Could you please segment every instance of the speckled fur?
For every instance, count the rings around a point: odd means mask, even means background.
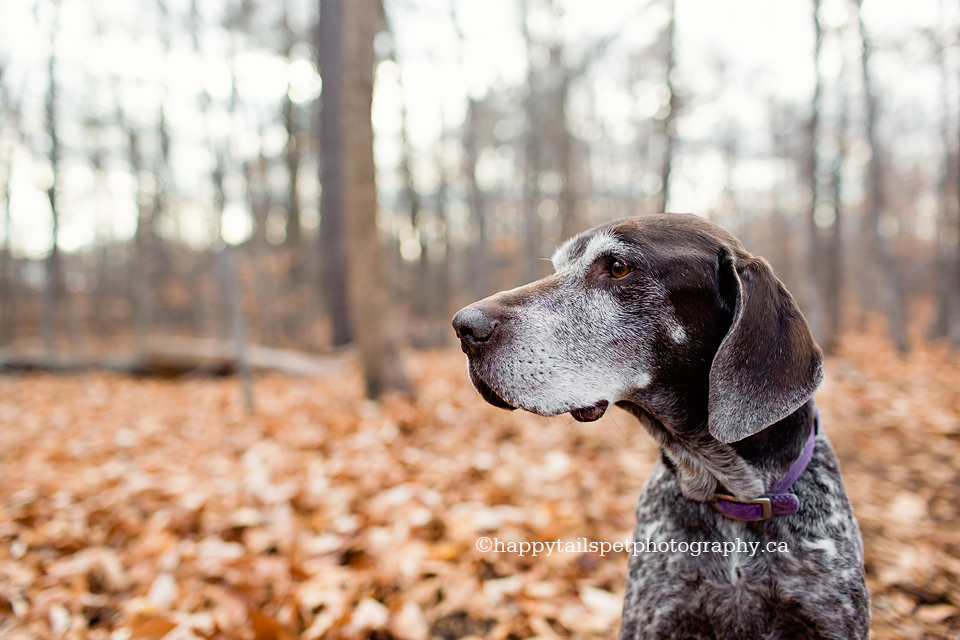
[[[721,640],[809,638],[867,638],[870,617],[861,539],[830,443],[822,429],[817,436],[813,460],[791,489],[800,499],[800,512],[760,522],[739,522],[717,514],[707,502],[718,489],[744,499],[757,497],[797,459],[814,421],[813,393],[822,379],[822,357],[796,304],[764,260],[750,255],[733,235],[704,220],[683,214],[631,218],[596,228],[566,242],[554,255],[555,274],[532,284],[487,298],[461,311],[454,321],[468,357],[470,377],[481,394],[494,405],[554,416],[571,410],[578,419],[595,419],[599,414],[582,409],[614,403],[635,415],[661,448],[661,458],[644,486],[637,507],[636,542],[710,542],[783,543],[788,552],[727,553],[638,553],[629,562],[620,640],[672,638]],[[616,260],[630,266],[629,276],[612,279],[609,266]],[[463,328],[473,323],[480,341]]]
[[[668,460],[659,461],[644,486],[637,507],[636,541],[739,541],[759,543],[762,551],[768,542],[787,543],[788,553],[732,553],[727,556],[707,552],[696,557],[680,553],[643,553],[629,557],[620,640],[662,639],[720,639],[867,638],[869,626],[869,597],[865,584],[861,536],[845,493],[837,461],[826,434],[821,430],[817,437],[813,461],[791,489],[800,499],[801,512],[760,522],[740,522],[723,517],[708,504],[684,498],[680,475],[668,467]]]

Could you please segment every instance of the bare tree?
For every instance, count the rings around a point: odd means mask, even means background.
[[[149,224],[144,230],[147,243],[145,259],[147,284],[151,279],[167,276],[173,272],[165,246],[156,230],[159,222],[165,214],[169,203],[168,190],[173,191],[173,184],[172,174],[169,170],[171,141],[166,112],[166,87],[161,83],[155,134],[158,144],[157,152],[152,158],[150,169],[155,186],[149,208]],[[160,39],[164,59],[168,59],[171,47],[170,18],[167,0],[157,0]],[[148,295],[148,322],[154,322],[162,306],[153,306],[154,300]]]
[[[953,320],[948,329],[948,334],[951,345],[955,350],[960,349],[960,174],[956,182],[956,194],[957,199],[955,208],[956,218],[955,224],[957,231],[956,237],[957,245],[955,251],[955,260],[953,266],[953,285],[952,289],[953,309]],[[960,151],[958,151],[957,162],[957,167],[959,173],[960,171]],[[960,133],[960,127],[957,132]]]
[[[480,136],[480,112],[483,105],[478,101],[469,98],[466,119],[462,128],[463,172],[466,184],[466,197],[476,234],[471,251],[469,278],[473,298],[482,298],[488,295],[489,262],[488,255],[488,205],[487,200],[477,181],[477,165],[481,151]]]
[[[236,274],[236,260],[234,256],[235,249],[224,241],[220,230],[223,226],[217,225],[218,233],[215,243],[220,278],[230,320],[229,334],[233,340],[237,366],[237,372],[240,378],[242,395],[245,409],[251,414],[254,410],[253,384],[248,352],[246,320],[243,311],[243,304]],[[222,219],[225,202],[224,184],[225,170],[225,161],[223,152],[218,152],[216,165],[212,174],[212,180],[215,190],[215,209],[218,220]]]
[[[210,284],[209,274],[216,269],[216,255],[208,252],[199,257],[190,275],[192,302],[192,322],[195,334],[220,335],[223,324],[218,311],[220,307],[218,298],[222,288],[216,285],[216,279]],[[198,56],[203,54],[200,39],[203,22],[200,11],[199,0],[191,0],[189,11],[189,30],[194,51]],[[199,94],[198,106],[203,122],[207,121],[210,103],[210,97],[205,88]],[[214,210],[211,226],[219,238],[221,231],[220,213]]]
[[[332,326],[332,344],[336,346],[348,343],[351,339],[351,329],[347,296],[343,175],[343,167],[339,161],[344,152],[344,132],[342,128],[342,98],[344,79],[343,36],[342,30],[344,6],[343,0],[320,0],[320,22],[317,31],[319,40],[316,47],[320,72],[323,80],[320,101],[321,109],[319,131],[321,199],[320,245],[322,264],[322,280],[327,310]]]
[[[307,132],[303,131],[299,121],[297,108],[291,97],[289,87],[282,104],[282,116],[287,135],[287,143],[284,156],[288,177],[286,208],[287,213],[284,244],[289,260],[289,286],[295,302],[295,310],[284,323],[287,333],[298,341],[302,340],[303,327],[310,319],[312,305],[306,303],[311,297],[306,286],[306,257],[304,251],[301,224],[301,206],[299,192],[299,173],[302,161]],[[285,0],[281,27],[284,39],[283,54],[286,59],[290,60],[294,47],[300,39],[291,22],[289,0]]]
[[[413,388],[405,373],[394,334],[396,325],[391,321],[388,283],[376,221],[377,211],[376,170],[373,153],[373,132],[371,118],[375,57],[373,45],[375,35],[384,23],[383,8],[380,0],[351,0],[342,4],[341,24],[343,63],[341,106],[343,202],[346,226],[349,300],[354,331],[363,364],[368,395],[374,399],[390,389],[412,394]],[[321,18],[321,24],[328,19],[328,15]]]
[[[773,242],[769,257],[780,279],[793,289],[794,275],[797,270],[792,249],[790,226],[793,218],[786,201],[786,183],[789,179],[790,172],[785,170],[775,191],[773,225]],[[774,148],[778,159],[782,160],[785,166],[794,159],[795,154],[791,144],[793,139],[792,130],[796,122],[794,110],[788,105],[772,97],[768,106],[772,116]]]
[[[432,299],[432,313],[446,320],[450,311],[451,265],[450,230],[448,208],[448,192],[449,186],[448,177],[443,155],[447,133],[444,127],[437,149],[437,164],[439,175],[436,197],[436,213],[441,229],[440,249],[443,252],[436,280],[436,292]],[[443,122],[443,114],[440,121]]]
[[[270,265],[272,256],[267,241],[266,234],[267,220],[272,202],[271,193],[267,184],[266,174],[269,170],[269,162],[261,153],[257,159],[244,163],[247,191],[247,198],[254,221],[254,232],[250,242],[254,276],[254,287],[261,342],[268,345],[276,344],[278,336],[276,321],[278,314]]]
[[[815,83],[807,126],[807,157],[806,178],[810,188],[810,200],[806,218],[807,238],[806,266],[807,270],[807,292],[804,312],[815,337],[827,353],[835,352],[837,345],[840,323],[842,213],[840,200],[841,170],[844,154],[846,119],[846,102],[841,73],[835,89],[841,94],[835,123],[824,116],[823,96],[825,83],[821,70],[821,54],[825,35],[819,17],[821,0],[813,0],[812,7],[814,34],[814,59]],[[822,158],[824,147],[829,147],[833,154],[831,158]],[[823,212],[828,208],[832,219],[828,225]],[[822,226],[829,226],[829,236],[824,237]],[[821,161],[830,162],[829,166],[821,167]]]
[[[569,238],[584,230],[578,215],[579,193],[577,188],[578,166],[577,141],[566,123],[568,100],[570,92],[570,86],[574,78],[568,73],[564,78],[565,86],[562,87],[563,107],[562,113],[563,119],[563,125],[560,129],[559,154],[558,162],[562,179],[558,201],[558,215],[560,219],[560,240]]]
[[[12,342],[14,335],[14,326],[16,322],[16,290],[13,284],[12,263],[12,227],[11,190],[14,152],[22,139],[20,124],[20,105],[11,101],[7,87],[3,84],[5,67],[0,63],[0,104],[5,105],[0,111],[0,167],[3,171],[0,186],[0,196],[3,200],[4,241],[0,258],[0,346],[6,346]]]
[[[109,283],[114,270],[109,263],[109,255],[112,235],[108,230],[107,212],[104,210],[102,194],[105,187],[105,168],[108,155],[103,136],[104,124],[103,119],[99,113],[87,119],[85,123],[85,133],[94,140],[89,152],[89,163],[94,175],[95,206],[98,213],[95,223],[95,235],[94,246],[96,283],[93,293],[93,308],[101,311],[92,318],[94,331],[98,337],[106,337],[112,333],[111,319],[105,311],[110,308],[110,290]],[[110,87],[115,90],[115,86]]]
[[[540,178],[544,168],[543,146],[546,139],[544,129],[545,122],[554,114],[543,113],[559,106],[545,95],[549,90],[546,84],[557,79],[555,74],[560,51],[556,44],[549,48],[550,63],[547,70],[539,71],[535,68],[532,55],[534,47],[543,46],[534,41],[527,26],[528,2],[524,0],[522,21],[523,31],[530,59],[527,80],[528,94],[524,102],[525,124],[523,142],[524,174],[523,197],[523,218],[524,230],[519,283],[524,284],[538,279],[542,247],[542,222],[538,211],[541,199]]]
[[[425,233],[421,231],[422,196],[416,184],[413,168],[413,148],[410,138],[410,126],[408,110],[405,97],[403,93],[403,77],[402,68],[398,65],[400,69],[399,82],[401,89],[400,110],[401,126],[400,130],[401,140],[401,148],[399,168],[403,183],[402,190],[403,203],[408,207],[409,222],[413,230],[418,232],[420,249],[420,254],[416,261],[415,296],[412,304],[418,316],[423,317],[427,314],[429,302],[428,297],[430,288],[428,281],[429,271],[427,239]],[[391,60],[397,62],[395,48],[391,53]],[[387,25],[392,36],[394,34],[387,21]]]
[[[481,146],[481,118],[482,102],[468,97],[467,112],[464,123],[461,128],[462,162],[462,172],[466,185],[466,199],[472,223],[476,230],[476,235],[469,251],[469,265],[467,282],[473,299],[484,298],[488,293],[488,247],[487,200],[478,184],[476,172]],[[458,19],[457,0],[450,0],[449,4],[451,24],[455,35],[455,55],[458,65],[462,67],[464,35]]]
[[[883,182],[883,150],[879,142],[878,123],[878,99],[873,86],[870,65],[872,46],[865,29],[862,13],[862,0],[857,0],[857,17],[862,46],[862,71],[866,112],[866,135],[872,152],[869,161],[867,180],[867,209],[865,219],[867,227],[867,238],[872,248],[871,252],[882,280],[879,284],[879,294],[884,303],[890,336],[899,352],[906,353],[909,349],[906,334],[906,320],[902,285],[892,249],[881,231],[886,204]]]
[[[843,210],[841,197],[842,189],[842,168],[847,148],[846,134],[848,113],[845,89],[841,88],[842,93],[839,108],[836,137],[836,151],[833,158],[830,173],[831,180],[830,201],[833,220],[825,248],[822,276],[822,324],[820,344],[826,354],[833,355],[837,349],[842,323],[843,257]]]
[[[823,278],[821,271],[822,253],[816,217],[816,213],[820,197],[818,174],[818,145],[820,141],[820,123],[821,97],[823,81],[820,65],[823,39],[823,32],[819,18],[820,0],[813,0],[812,7],[814,34],[814,62],[815,82],[808,128],[809,146],[806,172],[810,190],[810,201],[807,213],[807,245],[808,285],[804,312],[815,338],[821,339],[821,317]]]
[[[51,50],[48,60],[48,84],[46,98],[46,124],[50,142],[49,155],[51,178],[47,193],[52,218],[51,249],[46,259],[46,284],[43,297],[42,332],[43,344],[47,357],[52,357],[55,349],[57,322],[57,308],[65,304],[61,258],[58,239],[59,231],[59,213],[57,195],[58,172],[61,152],[58,128],[58,86],[56,80],[56,42],[59,29],[60,9],[59,0],[54,1],[55,12],[50,41]]]
[[[225,299],[230,320],[229,334],[233,340],[245,409],[251,414],[254,410],[253,380],[249,360],[249,353],[247,341],[247,324],[240,286],[238,281],[236,260],[234,256],[234,248],[224,241],[222,234],[222,224],[218,224],[218,254]],[[231,90],[227,113],[232,116],[238,111],[240,101],[236,73],[236,38],[235,29],[249,26],[254,8],[250,2],[241,0],[234,15],[226,15],[224,20],[228,33],[231,76]],[[213,172],[213,180],[216,191],[216,206],[218,222],[222,222],[225,201],[224,182],[229,145],[225,142],[216,143],[211,139],[211,147],[216,149],[215,154],[217,162]],[[260,269],[263,265],[256,265],[254,269]]]
[[[675,140],[675,123],[679,110],[680,104],[673,81],[673,72],[676,66],[676,51],[675,42],[676,20],[676,0],[667,0],[667,8],[669,16],[660,44],[662,53],[664,70],[664,81],[669,94],[668,112],[661,122],[661,135],[664,147],[661,162],[660,174],[661,182],[660,201],[654,211],[663,213],[669,205],[671,172],[673,164]]]
[[[960,346],[960,250],[942,240],[948,235],[943,232],[950,226],[950,212],[953,207],[949,197],[949,184],[951,161],[949,138],[949,125],[951,114],[949,99],[949,74],[947,66],[947,46],[943,37],[935,33],[930,33],[929,37],[935,50],[935,60],[940,76],[940,139],[944,142],[940,175],[938,179],[938,193],[939,209],[937,219],[938,230],[936,267],[937,277],[937,313],[928,333],[930,339],[948,338],[953,346]],[[943,0],[940,1],[940,16],[943,21]],[[960,193],[960,183],[958,183],[958,193]]]
[[[134,254],[131,272],[131,285],[133,300],[133,328],[138,350],[145,352],[154,317],[153,311],[154,305],[151,272],[152,258],[155,242],[153,228],[153,207],[149,204],[143,179],[144,165],[140,141],[141,136],[135,129],[133,124],[128,122],[120,109],[117,110],[117,120],[121,127],[126,130],[128,142],[128,160],[131,171],[137,178],[137,224],[134,236]]]

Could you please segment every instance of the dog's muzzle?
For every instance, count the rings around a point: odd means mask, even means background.
[[[496,389],[480,375],[477,364],[484,355],[489,358],[495,356],[493,349],[499,341],[503,323],[496,307],[485,306],[480,302],[460,310],[453,318],[452,325],[460,341],[462,350],[468,357],[470,378],[480,395],[489,403],[498,407],[512,410],[518,408],[503,398],[502,392]],[[569,410],[572,417],[581,422],[592,422],[602,417],[609,405],[608,400],[601,400],[591,405]]]

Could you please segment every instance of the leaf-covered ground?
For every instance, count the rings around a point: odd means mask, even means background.
[[[631,534],[635,499],[658,453],[648,437],[630,416],[618,410],[591,424],[505,412],[485,405],[466,380],[462,353],[445,351],[408,355],[421,392],[415,403],[391,398],[379,405],[363,401],[359,373],[348,363],[337,377],[306,379],[265,375],[256,381],[257,414],[244,414],[236,379],[138,379],[106,374],[0,376],[0,636],[15,638],[364,638],[422,640],[429,638],[614,638],[618,626],[626,560],[624,553],[556,552],[547,557],[478,551],[478,536],[505,541],[619,541]],[[899,359],[874,336],[852,336],[840,356],[830,360],[818,400],[864,535],[869,585],[874,598],[873,638],[956,638],[960,627],[960,369],[954,356],[930,349]]]

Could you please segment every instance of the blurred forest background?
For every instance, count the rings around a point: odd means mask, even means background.
[[[875,639],[957,638],[960,633],[960,121],[960,6],[939,0],[225,0],[0,0],[0,371],[0,636],[7,638],[457,640],[596,639],[616,637],[626,561],[622,555],[565,554],[546,559],[478,552],[475,539],[617,541],[631,534],[636,497],[659,453],[651,439],[619,409],[588,425],[499,410],[485,404],[468,382],[449,322],[464,304],[548,274],[552,249],[578,231],[621,217],[665,211],[701,214],[728,228],[770,263],[799,301],[829,359],[817,398],[862,530]]]
[[[325,29],[317,0],[160,0],[129,3],[106,0],[5,1],[0,10],[0,346],[42,353],[45,364],[83,361],[103,352],[171,351],[168,338],[199,338],[317,352],[351,340],[346,274],[373,273],[368,286],[384,287],[396,333],[414,346],[450,344],[449,316],[463,304],[547,274],[547,258],[562,239],[606,220],[663,210],[704,215],[737,233],[754,253],[766,256],[800,301],[820,343],[832,352],[841,327],[861,328],[872,311],[884,314],[896,349],[907,351],[909,318],[921,320],[927,337],[960,343],[959,203],[960,57],[957,8],[949,3],[820,1],[711,3],[705,0],[622,2],[400,0],[343,5],[362,8],[354,19],[334,0]],[[365,125],[363,96],[372,82],[377,224],[358,232],[358,241],[379,235],[370,267],[347,268],[350,197],[365,184],[343,179],[352,158],[366,164],[365,144],[353,135]]]

